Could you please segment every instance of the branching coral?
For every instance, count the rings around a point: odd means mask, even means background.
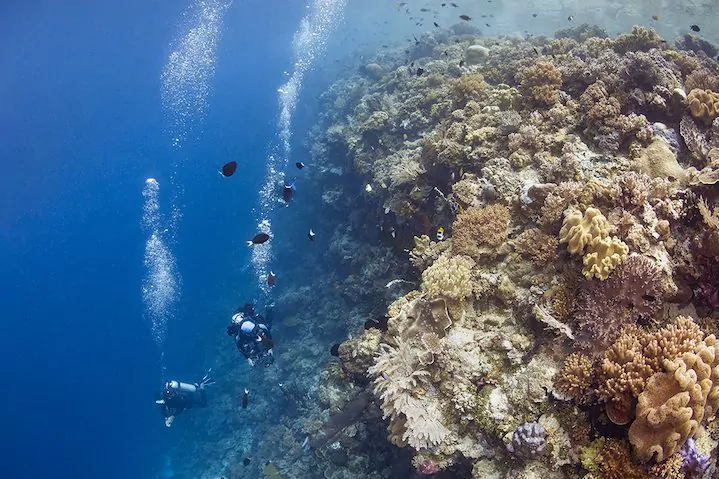
[[[617,52],[624,53],[630,51],[647,51],[653,48],[660,48],[666,45],[666,41],[661,38],[653,29],[634,25],[630,34],[620,34],[614,41],[614,48]]]
[[[567,357],[564,364],[555,381],[555,386],[560,393],[572,399],[580,404],[585,404],[591,401],[593,390],[593,386],[595,378],[593,363],[590,358],[578,353],[574,353]]]
[[[471,271],[475,264],[473,259],[463,255],[460,255],[449,258],[442,256],[423,272],[422,276],[424,289],[426,290],[430,297],[437,298],[445,297],[454,300],[463,300],[472,294],[472,273]]]
[[[543,265],[555,261],[557,258],[558,239],[554,236],[547,235],[537,228],[529,228],[521,233],[514,241],[515,250],[519,253],[527,256],[536,264]]]
[[[507,239],[507,229],[509,221],[509,211],[507,207],[497,204],[493,204],[485,207],[471,207],[458,215],[453,226],[452,249],[455,254],[464,254],[476,259],[480,257],[480,247],[485,246],[491,248],[497,248]]]
[[[534,64],[520,71],[517,75],[516,79],[520,84],[524,94],[537,103],[542,105],[549,106],[553,105],[559,101],[559,88],[562,84],[562,74],[552,62],[543,61],[539,61]]]
[[[484,80],[483,76],[479,74],[473,74],[471,75],[463,75],[456,80],[454,84],[454,88],[458,98],[459,106],[464,106],[471,100],[475,100],[480,98],[483,92],[487,89],[487,85]]]

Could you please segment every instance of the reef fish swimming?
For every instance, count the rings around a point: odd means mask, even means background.
[[[294,183],[288,184],[286,183],[283,188],[283,199],[288,205],[291,201],[295,190],[296,189]]]
[[[241,403],[241,407],[244,409],[246,409],[248,405],[249,399],[249,391],[246,387],[242,396]]]
[[[308,233],[308,237],[310,241],[314,241],[314,239],[316,235],[311,228]]]
[[[224,165],[220,171],[220,174],[224,177],[229,177],[233,175],[237,169],[237,162],[235,161],[230,161]]]
[[[295,165],[297,169],[303,169],[305,166],[306,165],[302,162],[296,162]]]
[[[268,286],[274,286],[276,283],[276,276],[271,270],[267,276],[267,282]]]
[[[248,246],[253,245],[260,244],[264,243],[270,239],[270,236],[266,233],[259,233],[252,238],[252,239],[247,242]]]

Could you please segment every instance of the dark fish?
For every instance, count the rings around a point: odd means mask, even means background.
[[[244,390],[244,392],[241,401],[241,407],[244,409],[246,409],[248,405],[249,399],[249,391],[246,387]]]
[[[303,169],[305,166],[306,165],[302,162],[296,162],[295,165],[298,169]]]
[[[420,76],[424,73],[424,69],[420,67],[420,68],[417,69],[416,74],[418,76]]]
[[[260,244],[264,243],[270,239],[270,236],[266,233],[260,233],[256,235],[251,240],[247,242],[248,246],[251,245],[256,244]]]
[[[373,319],[367,319],[364,324],[364,329],[367,330],[374,328],[383,331],[387,331],[389,317],[385,315],[377,317]]]
[[[339,349],[340,343],[335,343],[330,349],[330,353],[332,356],[339,357]]]
[[[438,28],[439,28],[439,26],[437,22],[433,22],[434,26]]]
[[[267,284],[270,286],[274,286],[276,283],[276,276],[271,270],[270,272],[267,276]]]
[[[491,26],[489,23],[485,23],[486,28],[487,27],[491,27]]]
[[[459,65],[460,68],[464,66],[465,62],[464,60],[460,60]]]
[[[458,8],[458,5],[455,3],[450,3],[451,6],[454,7]]]
[[[691,25],[690,27],[692,31],[697,32],[701,31],[700,30],[700,27],[697,25]]]
[[[287,203],[289,204],[291,202],[293,194],[295,190],[295,188],[294,183],[290,184],[285,184],[283,188],[283,200]]]
[[[411,68],[415,67],[414,66],[414,62],[411,62],[410,65]]]
[[[308,233],[308,237],[310,241],[314,241],[314,239],[316,235],[311,228]]]
[[[446,6],[446,3],[442,3],[441,6],[444,7]]]
[[[534,18],[536,18],[538,16],[537,13],[533,13],[532,16]]]
[[[237,162],[235,161],[231,161],[222,166],[220,173],[223,177],[228,177],[232,176],[235,172],[237,168]]]
[[[246,466],[248,466],[250,464],[251,460],[249,458],[245,458],[243,461],[243,465]]]
[[[571,15],[568,16],[568,21],[573,21],[574,17]]]
[[[655,21],[659,21],[659,16],[657,15],[652,15],[651,19],[652,18]]]
[[[469,16],[464,14],[459,16],[460,19],[465,21],[469,21],[471,20],[471,16],[470,18]]]
[[[426,8],[422,8],[421,7],[420,12],[427,12],[430,10]]]

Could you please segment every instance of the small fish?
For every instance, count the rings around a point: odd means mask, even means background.
[[[330,353],[332,356],[339,357],[339,349],[340,343],[334,343],[330,349]]]
[[[460,68],[464,66],[465,62],[464,60],[460,60],[459,65]]]
[[[439,24],[437,22],[433,22],[434,26],[438,28],[439,28]]]
[[[369,183],[365,185],[365,190],[367,193],[371,193],[373,190],[372,186]]]
[[[444,234],[445,232],[444,228],[440,226],[437,230],[436,235],[437,240],[439,241],[443,241],[445,237]]]
[[[411,68],[415,67],[414,66],[414,62],[411,62],[410,65]]]
[[[574,16],[573,15],[569,15],[567,18],[570,22],[574,20]]]
[[[244,392],[241,401],[241,405],[242,409],[246,409],[248,405],[249,399],[249,390],[246,388],[245,387]]]
[[[285,184],[283,188],[283,200],[287,203],[289,204],[291,202],[293,194],[296,188],[295,187],[294,183],[290,183],[292,184]]]
[[[251,240],[247,242],[248,246],[264,243],[270,239],[270,236],[266,233],[260,233],[256,235],[251,239]]]
[[[651,19],[652,18],[655,21],[659,21],[660,17],[657,15],[652,15]]]
[[[316,235],[310,227],[310,229],[308,233],[308,237],[310,241],[314,241],[314,239]]]
[[[538,16],[537,13],[533,13],[532,16],[534,18],[536,18]]]
[[[232,176],[235,172],[237,168],[237,162],[235,161],[231,161],[222,166],[220,173],[223,177],[228,177]]]
[[[268,286],[274,286],[276,283],[276,276],[271,270],[267,276],[267,282]]]
[[[303,169],[306,165],[302,162],[296,162],[295,165],[297,169]]]
[[[367,319],[364,324],[364,329],[368,330],[373,328],[382,331],[387,331],[389,317],[385,315],[382,315],[375,318]]]
[[[691,25],[690,27],[692,31],[697,32],[701,31],[700,30],[700,27],[697,25]]]
[[[489,23],[485,23],[486,28],[487,27],[491,27],[491,26]]]
[[[243,460],[243,464],[245,467],[249,465],[251,461],[250,458],[246,458]]]
[[[444,7],[446,6],[446,3],[442,3],[441,6]]]
[[[535,54],[539,55],[540,53],[536,47],[533,47],[533,52],[534,50]]]
[[[448,56],[448,51],[445,50],[444,53],[445,56]]]
[[[429,12],[429,9],[425,8],[421,8],[420,11],[421,12]]]
[[[464,14],[459,16],[460,19],[465,21],[469,21],[471,20],[471,16],[470,18],[469,16]]]
[[[458,5],[455,3],[451,3],[449,4],[453,7],[458,8]]]
[[[417,69],[416,74],[418,76],[420,76],[424,73],[424,69],[420,67],[420,68]]]

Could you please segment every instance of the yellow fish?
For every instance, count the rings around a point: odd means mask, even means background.
[[[437,230],[436,235],[437,240],[439,241],[443,241],[444,237],[444,233],[445,231],[443,227],[439,227]]]

